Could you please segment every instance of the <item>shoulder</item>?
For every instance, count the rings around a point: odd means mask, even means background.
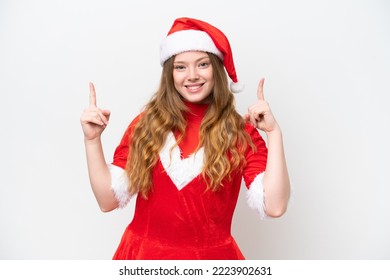
[[[248,134],[256,148],[258,152],[262,153],[266,153],[267,151],[267,147],[266,142],[260,133],[260,131],[249,122],[248,121],[245,125],[244,129]]]
[[[122,136],[122,138],[120,144],[120,145],[125,146],[127,146],[129,141],[133,134],[142,117],[143,113],[139,113],[135,118],[134,117],[127,127]]]
[[[133,127],[137,126],[137,125],[140,121],[142,118],[144,114],[143,112],[139,114],[130,122],[130,123],[128,127]]]
[[[131,121],[127,127],[126,132],[125,130],[125,134],[129,134],[133,132],[134,132],[135,129],[140,122],[140,121],[142,118],[144,114],[145,113],[141,113],[139,114],[131,120]]]
[[[244,129],[252,139],[255,138],[260,138],[258,137],[262,138],[260,134],[258,129],[251,124],[250,122],[246,122],[244,128]]]

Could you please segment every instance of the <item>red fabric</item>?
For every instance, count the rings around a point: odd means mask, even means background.
[[[129,152],[129,144],[130,136],[133,132],[137,123],[142,115],[143,114],[140,114],[132,121],[126,130],[122,138],[120,143],[115,150],[112,164],[117,166],[123,169],[125,169],[127,161],[128,154]]]
[[[259,133],[258,130],[249,123],[246,123],[245,129],[252,139],[255,145],[256,151],[254,152],[250,149],[247,150],[246,157],[247,163],[244,169],[243,176],[245,184],[249,188],[256,176],[261,173],[265,171],[266,167],[268,151],[265,142]]]
[[[208,106],[207,104],[202,104],[198,105],[189,103],[190,102],[185,102],[186,106],[191,110],[186,114],[187,125],[185,133],[183,140],[179,144],[179,145],[183,159],[187,157],[195,151],[199,144],[199,132],[201,123],[204,116],[207,110]],[[180,136],[178,132],[174,132],[176,139]]]
[[[264,142],[256,129],[247,124],[246,129],[253,139],[258,148],[257,152],[247,152],[247,165],[243,173],[235,172],[232,181],[228,183],[218,192],[206,191],[206,184],[200,174],[182,189],[178,190],[166,172],[160,160],[155,166],[152,176],[154,187],[147,200],[137,195],[136,207],[133,220],[126,229],[113,259],[241,259],[245,259],[231,234],[231,227],[232,219],[239,193],[242,177],[250,184],[256,176],[265,170],[267,151]],[[199,137],[199,126],[207,107],[195,105],[190,108],[193,113],[187,116],[190,122],[187,128],[186,137],[180,145],[184,157],[188,156],[198,145]],[[134,121],[129,127],[115,153],[113,163],[120,167],[125,166],[127,157],[128,145],[128,136],[132,129]]]

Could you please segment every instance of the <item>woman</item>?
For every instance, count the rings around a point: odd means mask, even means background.
[[[258,101],[248,109],[248,114],[243,118],[235,110],[233,92],[240,91],[229,42],[222,32],[206,22],[189,18],[178,18],[174,23],[161,45],[161,63],[163,67],[160,87],[140,115],[135,118],[129,126],[115,152],[112,164],[105,164],[100,136],[108,123],[110,112],[97,108],[95,88],[90,83],[90,105],[80,117],[84,133],[88,167],[92,189],[102,211],[106,212],[126,205],[133,195],[137,194],[136,208],[133,220],[125,231],[113,259],[245,259],[231,234],[231,223],[243,177],[248,190],[248,201],[250,206],[258,210],[261,217],[280,217],[286,210],[290,192],[290,184],[284,155],[281,131],[263,95],[264,79],[260,80],[257,93]],[[268,150],[265,144],[257,129],[264,130],[268,139]],[[226,72],[233,82],[229,90]]]

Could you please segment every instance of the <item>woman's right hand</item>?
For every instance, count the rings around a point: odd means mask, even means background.
[[[81,116],[80,120],[84,135],[84,139],[88,141],[98,139],[108,124],[108,122],[110,115],[110,111],[101,109],[97,107],[96,102],[96,96],[95,87],[91,81],[89,84],[90,94],[89,99],[89,107],[84,110]]]

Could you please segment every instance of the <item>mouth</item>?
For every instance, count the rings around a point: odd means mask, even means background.
[[[196,92],[205,84],[203,83],[199,84],[186,85],[185,87],[191,92]]]

